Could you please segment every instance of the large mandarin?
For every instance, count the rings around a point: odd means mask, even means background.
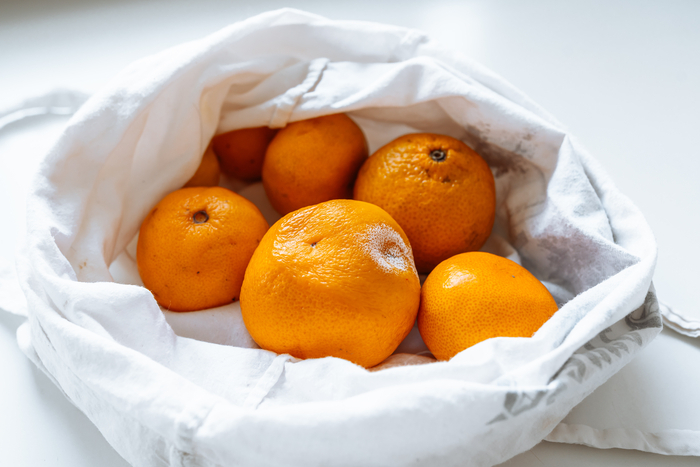
[[[303,207],[334,199],[343,199],[352,198],[352,187],[358,171],[368,155],[368,151],[365,136],[357,124],[345,114],[335,114],[291,123],[279,131],[268,147],[263,164],[262,175],[265,191],[273,207],[282,215]]]
[[[455,256],[441,263],[430,273],[422,287],[420,308],[418,316],[418,328],[425,343],[438,360],[448,360],[458,353],[480,342],[493,337],[531,337],[558,309],[556,302],[543,284],[527,270],[511,260],[484,252],[470,252]]]
[[[203,187],[181,189],[167,195],[150,212],[141,225],[137,248],[137,264],[144,286],[150,290],[159,304],[172,311],[194,311],[224,305],[238,299],[246,267],[254,251],[268,228],[268,224],[256,206],[236,193],[221,187],[201,188]]]
[[[420,301],[420,285],[413,261],[410,244],[402,229],[384,210],[372,204],[350,200],[333,200],[301,209],[287,215],[274,224],[263,238],[247,269],[241,294],[241,310],[246,327],[259,347],[282,354],[287,353],[299,358],[340,357],[366,367],[372,367],[390,356],[413,327]]]
[[[495,184],[493,176],[486,162],[475,152],[461,141],[447,136],[424,133],[405,135],[387,144],[374,153],[364,164],[359,172],[354,189],[354,199],[370,202],[383,208],[398,222],[407,234],[413,248],[416,266],[419,272],[427,273],[443,260],[460,253],[478,250],[485,242],[490,234],[495,218]]]

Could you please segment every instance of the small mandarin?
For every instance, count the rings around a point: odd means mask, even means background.
[[[262,177],[266,193],[273,207],[282,215],[303,207],[334,199],[352,198],[352,187],[358,170],[367,157],[368,151],[364,134],[357,124],[345,114],[334,114],[291,123],[279,131],[268,147],[263,164]]]
[[[209,145],[204,153],[199,166],[195,173],[183,187],[198,187],[217,186],[219,182],[220,172],[219,162],[212,149],[211,145]]]
[[[256,127],[235,130],[217,135],[212,139],[213,150],[220,162],[222,171],[229,176],[239,179],[249,181],[260,180],[262,173],[262,169],[265,153],[269,144],[278,131],[267,127]]]
[[[418,318],[418,328],[425,343],[438,360],[448,360],[466,348],[492,337],[531,337],[558,309],[556,302],[543,284],[527,270],[511,260],[485,252],[470,252],[457,255],[442,262],[428,276],[421,289],[421,302]]]
[[[137,264],[144,286],[150,290],[159,304],[172,311],[194,311],[223,305],[238,300],[245,270],[254,251],[269,226],[257,207],[249,201],[225,188],[217,187],[192,187],[178,190],[167,195],[150,212],[141,225],[137,246]]]
[[[372,204],[350,200],[333,200],[293,211],[273,225],[263,238],[246,271],[241,294],[241,309],[244,322],[251,336],[260,347],[279,353],[288,353],[299,358],[340,357],[369,368],[385,360],[398,346],[414,326],[420,298],[420,284],[413,262],[410,244],[399,225],[382,209]]]
[[[404,228],[413,248],[418,272],[427,273],[442,261],[459,253],[478,250],[489,237],[495,218],[495,184],[493,176],[486,162],[475,152],[461,141],[447,136],[425,133],[404,135],[382,147],[365,162],[359,172],[354,189],[354,198],[376,204],[386,210]]]

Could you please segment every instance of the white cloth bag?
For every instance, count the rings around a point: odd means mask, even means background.
[[[376,24],[331,21],[293,10],[279,10],[235,24],[201,40],[181,45],[134,63],[82,107],[44,161],[29,196],[27,236],[17,260],[19,281],[27,300],[29,320],[17,331],[22,349],[96,425],[117,451],[135,466],[303,466],[494,465],[532,447],[549,433],[571,408],[623,366],[661,330],[661,320],[651,282],[656,256],[655,239],[639,211],[618,191],[598,165],[558,122],[497,76],[414,31]],[[266,125],[282,128],[287,122],[345,111],[366,131],[371,151],[403,133],[421,131],[449,134],[470,144],[488,161],[497,179],[497,221],[488,248],[518,260],[546,283],[561,307],[533,338],[499,338],[485,341],[444,362],[370,372],[347,361],[330,358],[303,361],[257,349],[244,331],[236,303],[215,311],[231,324],[228,346],[177,336],[148,290],[136,285],[116,283],[109,268],[118,257],[124,269],[135,268],[127,249],[148,210],[167,193],[181,186],[193,173],[212,135],[236,128]]]

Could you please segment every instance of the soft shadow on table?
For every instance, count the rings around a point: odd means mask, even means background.
[[[0,311],[0,326],[2,326],[2,332],[8,332],[15,336],[17,328],[27,319],[21,316],[16,315],[6,312]]]
[[[674,338],[677,339],[687,345],[693,346],[700,351],[700,338],[695,338],[683,335],[674,331],[669,328],[665,328],[662,332],[667,333]]]
[[[630,450],[616,449],[598,449],[580,445],[554,443],[543,441],[531,450],[520,454],[497,467],[563,467],[598,467],[612,465],[627,465],[637,467],[697,467],[700,463],[697,457],[667,456]],[[566,463],[562,465],[562,459],[566,459]]]

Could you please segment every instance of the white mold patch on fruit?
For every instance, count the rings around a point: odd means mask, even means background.
[[[369,227],[362,232],[357,234],[357,240],[362,246],[364,252],[369,255],[377,266],[386,272],[390,273],[399,270],[403,271],[412,270],[417,274],[412,258],[412,249],[403,239],[399,233],[391,227],[385,224],[376,224]]]

